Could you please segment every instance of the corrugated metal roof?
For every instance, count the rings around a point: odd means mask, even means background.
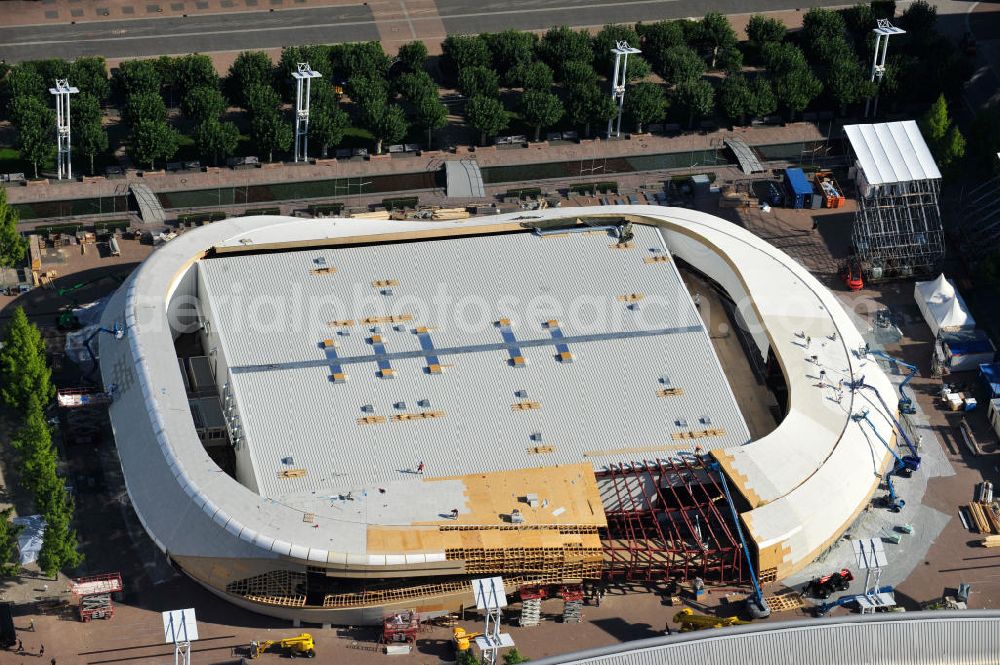
[[[1000,644],[1000,612],[993,610],[968,610],[960,612],[911,612],[774,622],[732,627],[717,631],[706,631],[647,639],[533,660],[536,665],[662,665],[666,663],[683,663],[687,665],[717,665],[721,663],[839,665],[862,663],[869,665],[973,665],[995,661]]]
[[[639,459],[679,450],[736,446],[749,442],[749,434],[698,314],[672,262],[646,264],[644,257],[668,255],[655,228],[639,227],[633,249],[612,249],[615,239],[602,232],[543,238],[528,233],[276,254],[220,257],[200,263],[229,368],[262,495],[286,498],[313,490],[347,489],[399,480],[421,460],[436,477],[585,461],[600,467],[612,460],[632,461],[638,453],[613,453],[620,449],[642,449]],[[378,378],[370,337],[380,335],[388,353],[420,350],[416,328],[427,325],[435,349],[502,342],[496,320],[510,318],[515,338],[552,342],[552,333],[543,322],[556,318],[565,337],[608,332],[608,338],[568,344],[574,362],[559,362],[554,344],[521,348],[527,367],[511,367],[508,350],[491,350],[439,356],[445,373],[429,375],[425,356],[390,360],[395,379]],[[350,380],[334,385],[320,342],[334,338],[338,357],[369,357],[374,361],[344,364]],[[400,325],[331,327],[326,322],[405,314],[414,317]],[[684,442],[672,434],[718,428],[726,435]],[[392,422],[392,415],[444,411],[444,417],[413,422]],[[278,478],[288,456],[309,474],[298,478]],[[277,314],[273,327],[248,321],[255,312]],[[684,394],[660,398],[663,376]],[[636,311],[617,298],[625,294],[643,294]],[[358,425],[356,419],[370,415],[386,417],[384,424]],[[660,329],[671,331],[657,336],[623,338],[619,336]],[[513,411],[515,402],[539,402],[542,408]],[[552,453],[531,454],[528,449],[551,445]],[[311,274],[319,265],[336,269],[333,274]],[[314,361],[306,367],[281,364]],[[391,279],[392,286],[371,286]]]
[[[844,128],[858,163],[870,185],[879,185],[941,178],[941,174],[915,121],[908,121],[862,125],[849,125]]]

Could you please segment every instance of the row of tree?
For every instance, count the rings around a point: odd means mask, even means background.
[[[440,86],[458,89],[465,99],[464,120],[486,140],[519,120],[539,138],[543,129],[560,124],[579,128],[589,135],[593,126],[605,123],[617,112],[606,89],[613,64],[612,47],[621,40],[640,47],[643,53],[628,58],[626,112],[636,130],[668,117],[689,124],[722,111],[734,124],[782,111],[792,116],[817,105],[845,111],[874,93],[866,70],[874,48],[871,30],[876,18],[895,17],[894,2],[880,0],[843,10],[813,9],[804,15],[802,31],[789,35],[781,21],[757,15],[749,20],[746,43],[741,41],[724,15],[709,12],[702,20],[679,20],[633,25],[608,25],[596,35],[559,26],[541,35],[513,30],[483,35],[452,35],[445,39],[437,66],[428,71],[425,46],[420,41],[404,45],[393,59],[376,42],[286,47],[275,65],[264,52],[242,52],[221,80],[208,57],[199,55],[122,62],[110,84],[101,58],[23,63],[7,73],[8,111],[19,131],[19,146],[25,158],[37,165],[52,154],[52,115],[45,102],[45,82],[65,74],[82,92],[74,102],[75,148],[91,159],[108,149],[99,106],[114,96],[129,127],[128,146],[136,161],[152,165],[175,155],[184,135],[190,136],[201,156],[215,161],[236,152],[243,128],[261,155],[289,150],[294,135],[282,104],[294,101],[292,74],[299,62],[307,62],[324,76],[313,81],[309,137],[325,156],[329,147],[338,145],[353,125],[370,134],[377,153],[385,142],[402,141],[412,127],[426,131],[429,144],[435,130],[447,125],[448,111],[439,98]],[[963,70],[953,45],[935,32],[936,10],[924,0],[917,0],[896,20],[908,33],[894,41],[881,92],[897,99],[930,99],[951,89]],[[233,107],[244,110],[237,124],[226,119]],[[917,59],[923,51],[937,55],[932,65]],[[341,92],[349,97],[348,115],[341,107]],[[181,113],[168,118],[167,109],[179,106]]]
[[[54,576],[60,569],[78,566],[83,558],[78,551],[77,535],[71,524],[74,506],[64,480],[57,472],[58,457],[44,413],[44,407],[54,399],[55,389],[51,382],[51,371],[46,363],[45,344],[37,327],[29,321],[23,309],[18,306],[4,332],[0,354],[0,401],[19,417],[19,425],[10,442],[17,458],[22,485],[32,493],[35,510],[42,516],[46,525],[38,561],[40,567],[47,575]],[[11,555],[9,538],[16,537],[16,529],[8,523],[11,511],[5,511],[0,517],[0,555]],[[10,558],[0,561],[6,565]]]

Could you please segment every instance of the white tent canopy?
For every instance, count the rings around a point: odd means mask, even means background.
[[[934,280],[923,282],[916,282],[914,292],[915,299],[920,310],[935,336],[942,331],[951,331],[969,329],[975,329],[976,323],[964,301],[952,282],[942,274]]]
[[[12,523],[23,527],[17,537],[19,553],[19,561],[21,565],[27,565],[36,561],[41,550],[46,524],[41,514],[13,518]]]

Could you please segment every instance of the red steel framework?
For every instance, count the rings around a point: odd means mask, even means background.
[[[685,456],[674,459],[660,459],[629,464],[614,464],[595,474],[603,494],[608,527],[602,538],[605,578],[653,582],[677,578],[688,580],[697,577],[722,584],[746,581],[745,563],[724,493],[715,476],[699,457]]]

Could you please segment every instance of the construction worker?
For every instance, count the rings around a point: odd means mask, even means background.
[[[424,472],[425,466],[423,461],[420,461],[417,466],[415,471],[419,474],[423,474]]]
[[[459,511],[456,507],[451,510],[450,517],[451,519],[456,520],[458,519]]]

